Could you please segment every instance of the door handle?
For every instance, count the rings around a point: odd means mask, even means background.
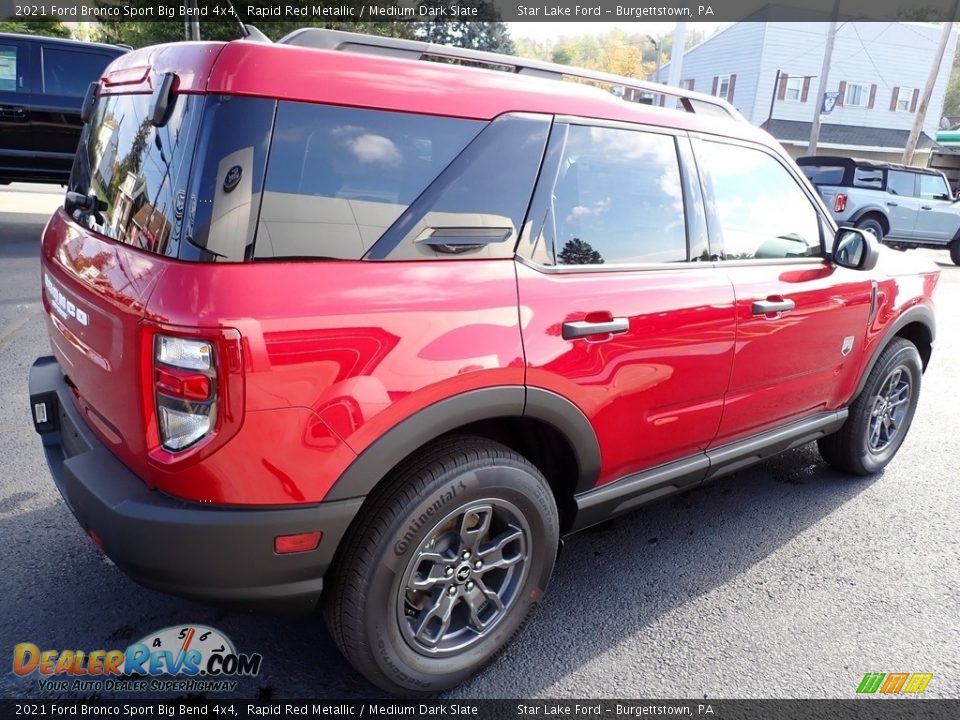
[[[24,107],[16,106],[0,106],[0,116],[10,118],[22,118],[26,116],[26,111]]]
[[[770,299],[752,302],[752,311],[753,315],[764,315],[774,313],[784,313],[789,312],[795,309],[795,302],[788,298],[783,299]]]
[[[885,204],[890,207],[898,207],[898,203],[888,201]]]
[[[628,318],[611,318],[613,319],[598,322],[584,321],[575,321],[562,323],[562,335],[563,339],[567,340],[586,337],[603,334],[619,334],[628,331],[629,327],[629,322]]]
[[[920,207],[923,210],[932,210],[932,206],[924,205]]]

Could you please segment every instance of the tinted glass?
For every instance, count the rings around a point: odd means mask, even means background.
[[[154,127],[149,120],[150,95],[106,95],[99,99],[90,122],[85,126],[69,183],[70,190],[95,197],[107,205],[99,217],[74,210],[74,218],[87,227],[111,238],[159,254],[176,255],[176,241],[183,216],[183,190],[187,182],[194,150],[193,140],[203,101],[199,96],[181,96],[176,99],[168,124],[161,128]]]
[[[801,165],[800,169],[812,183],[823,185],[839,185],[843,183],[844,167],[828,166],[819,166]]]
[[[45,92],[51,94],[81,97],[85,95],[89,85],[98,79],[113,57],[99,53],[62,50],[48,47],[43,47],[43,84]]]
[[[222,95],[210,97],[206,100],[203,124],[195,153],[197,159],[191,173],[192,180],[187,203],[186,242],[181,244],[180,258],[216,262],[237,262],[251,259],[256,226],[257,210],[260,205],[271,130],[277,103],[273,100]]]
[[[574,125],[570,127],[553,194],[552,223],[553,254],[558,265],[588,265],[610,263],[642,263],[687,261],[687,248],[683,196],[676,146],[673,136],[637,131]]]
[[[0,45],[0,91],[17,91],[17,47],[10,45]]]
[[[939,175],[919,174],[920,184],[920,197],[927,199],[942,199],[949,198],[949,192],[946,184],[943,178]]]
[[[904,196],[912,196],[916,193],[914,185],[916,174],[902,171],[890,170],[887,174],[887,188],[889,193]]]
[[[297,103],[280,103],[277,114],[254,252],[256,258],[308,257],[359,259],[480,131],[485,123],[478,121]]]
[[[517,236],[528,206],[550,128],[549,116],[502,116],[492,122],[416,201],[368,254],[369,258],[407,259],[427,256],[441,258],[512,257]],[[453,240],[462,243],[454,247]]]
[[[879,169],[857,167],[854,171],[854,175],[853,186],[878,189],[882,188],[883,172]]]
[[[713,244],[721,250],[723,259],[763,259],[817,256],[821,254],[820,223],[812,202],[784,166],[773,157],[762,151],[746,147],[710,142],[698,143],[698,158],[701,168],[708,178],[713,198],[708,203],[713,222],[712,229]]]

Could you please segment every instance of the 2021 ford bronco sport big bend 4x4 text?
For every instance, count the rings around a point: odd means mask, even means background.
[[[857,475],[877,472],[894,457],[910,425],[935,334],[931,296],[939,276],[933,266],[889,263],[871,235],[836,227],[815,192],[781,149],[722,100],[669,88],[669,108],[624,101],[601,89],[528,75],[581,74],[600,81],[632,83],[568,68],[419,44],[308,30],[280,42],[185,43],[133,51],[108,67],[91,107],[63,209],[52,216],[42,240],[42,290],[53,356],[38,359],[30,374],[31,408],[56,484],[84,528],[116,564],[146,586],[202,600],[322,607],[336,642],[355,667],[380,687],[399,693],[433,692],[460,682],[497,654],[523,627],[546,590],[561,536],[814,439],[830,465]],[[452,54],[499,70],[417,60]]]

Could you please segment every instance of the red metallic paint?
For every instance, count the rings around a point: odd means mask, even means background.
[[[614,272],[544,273],[522,265],[518,266],[521,322],[528,368],[527,384],[551,390],[573,401],[590,419],[599,440],[602,462],[600,485],[626,474],[674,460],[706,448],[717,432],[734,357],[735,319],[733,287],[726,275],[707,266],[690,265],[682,269]],[[564,340],[561,336],[562,323],[584,319],[590,312],[630,318],[629,332],[595,339]]]
[[[218,504],[285,505],[320,501],[356,456],[394,426],[434,402],[479,388],[526,383],[561,394],[582,409],[594,426],[602,452],[601,484],[824,407],[835,408],[848,403],[873,347],[902,312],[917,304],[928,304],[937,278],[933,272],[891,279],[892,267],[859,274],[824,263],[716,267],[697,265],[650,271],[544,273],[511,260],[461,261],[200,264],[162,258],[85,232],[58,211],[43,234],[42,267],[68,301],[90,314],[87,326],[59,314],[43,292],[52,346],[91,425],[117,456],[150,485],[181,498]],[[177,72],[179,93],[217,92],[487,119],[512,111],[581,115],[739,137],[774,147],[766,135],[744,123],[624,102],[596,89],[468,68],[242,42],[177,44],[134,51],[111,64],[103,92],[149,92],[158,73]],[[186,453],[173,455],[158,448],[149,334],[158,327],[212,338],[232,365],[222,419],[215,434]],[[629,317],[628,333],[568,341],[560,336],[561,323],[588,317]],[[782,317],[754,318],[751,300],[782,295],[797,300],[797,310]],[[878,287],[877,313],[867,328],[872,280]],[[838,351],[845,335],[855,336],[855,349],[846,360]]]

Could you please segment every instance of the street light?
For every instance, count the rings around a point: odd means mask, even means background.
[[[654,46],[656,53],[656,67],[653,79],[655,82],[659,82],[659,75],[661,68],[661,49],[662,45],[661,40],[656,39],[651,35],[646,36]]]

